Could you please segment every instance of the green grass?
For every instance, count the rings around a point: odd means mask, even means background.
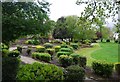
[[[91,66],[92,62],[96,60],[102,60],[103,62],[103,60],[107,62],[113,63],[118,62],[118,44],[114,43],[96,43],[95,42],[94,47],[90,48],[83,48],[76,51],[76,53],[80,54],[80,55],[88,57],[87,58],[87,65],[90,66]]]

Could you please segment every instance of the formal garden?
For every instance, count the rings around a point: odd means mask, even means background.
[[[0,46],[0,49],[2,53],[2,81],[11,80],[18,80],[16,81],[23,80],[39,80],[44,82],[53,80],[58,81],[62,81],[71,80],[80,82],[84,82],[88,81],[97,82],[101,81],[106,82],[120,81],[120,70],[119,51],[120,43],[119,38],[115,39],[113,36],[115,32],[119,33],[118,22],[114,28],[114,31],[109,29],[109,28],[104,26],[105,21],[103,21],[106,16],[104,18],[104,11],[100,7],[98,8],[99,12],[97,13],[96,17],[91,14],[91,10],[88,8],[92,8],[92,3],[86,3],[88,5],[85,10],[80,17],[74,16],[61,17],[56,21],[50,20],[48,15],[49,9],[50,4],[45,1],[39,2],[38,0],[38,4],[31,2],[27,3],[23,2],[10,2],[2,3],[2,10],[3,8],[2,15],[2,42]],[[89,14],[95,18],[91,19],[89,18]],[[95,3],[99,6],[102,6],[98,3]],[[81,5],[79,1],[77,5]],[[110,5],[106,2],[107,5]],[[101,17],[97,16],[100,15]],[[8,9],[11,8],[11,10]],[[104,2],[99,2],[102,3]]]

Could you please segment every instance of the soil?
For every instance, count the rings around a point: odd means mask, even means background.
[[[85,82],[120,82],[120,77],[119,79],[120,75],[116,75],[118,74],[115,72],[113,72],[112,76],[108,78],[104,78],[100,76],[97,76],[96,73],[95,75],[93,71],[90,67],[86,67],[85,70],[85,75],[86,79],[85,77]],[[22,61],[22,64],[30,63],[30,64],[37,61],[37,62],[41,62],[43,61],[36,60],[31,58],[30,54],[31,55],[30,53],[29,55],[26,53],[27,49],[28,48],[24,48],[22,51],[21,56],[22,54],[22,59],[21,57]],[[11,44],[11,47],[15,47],[17,43],[17,45],[25,46],[29,46],[25,44],[24,43],[26,39],[21,39],[23,40],[20,40],[15,43]],[[58,59],[55,54],[52,56],[52,59],[50,63],[50,64],[54,64],[58,66],[61,66],[58,61]],[[34,46],[32,49],[32,52],[36,51],[35,50]],[[83,45],[83,47],[91,47],[89,46]],[[33,46],[32,44],[31,46]]]

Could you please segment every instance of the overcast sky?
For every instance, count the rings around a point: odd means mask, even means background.
[[[84,9],[86,5],[85,4],[79,5],[77,5],[75,4],[77,0],[45,0],[52,4],[50,7],[50,13],[51,11],[50,15],[50,19],[55,21],[62,16],[75,15],[80,16],[80,14]],[[108,19],[108,23],[107,26],[109,27],[113,27],[114,23],[113,25],[112,19]]]

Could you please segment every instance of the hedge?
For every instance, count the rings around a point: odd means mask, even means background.
[[[36,46],[36,51],[39,52],[45,52],[45,47],[41,46]]]
[[[48,64],[38,63],[36,62],[32,64],[29,64],[21,66],[21,67],[17,75],[17,80],[39,80],[44,82],[48,81],[57,80],[55,81],[63,80],[64,79],[63,75],[63,71],[62,68],[59,67],[52,64]]]
[[[57,57],[59,57],[61,55],[68,55],[68,56],[72,53],[70,52],[57,52]]]
[[[44,44],[45,48],[52,48],[53,46],[54,45],[50,43],[46,43]]]

